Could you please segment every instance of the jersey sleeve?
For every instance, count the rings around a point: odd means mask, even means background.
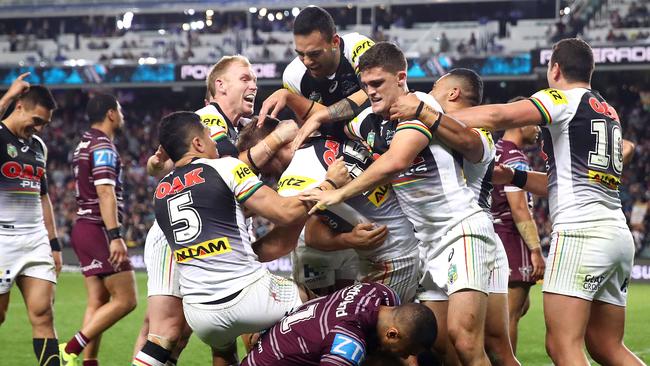
[[[541,126],[552,127],[559,126],[564,122],[570,120],[572,116],[572,112],[570,108],[568,99],[565,93],[561,90],[549,88],[539,91],[529,98],[529,99],[541,114],[542,120]]]
[[[119,163],[118,154],[110,144],[101,142],[92,147],[89,151],[91,163],[91,173],[95,186],[100,185],[110,185],[115,186],[116,184],[118,174],[117,169]]]
[[[347,132],[351,137],[356,138],[362,140],[366,140],[371,129],[371,123],[368,119],[368,116],[372,113],[372,109],[373,108],[369,107],[365,109],[358,115],[346,124],[346,128]]]
[[[345,57],[347,58],[357,74],[359,73],[358,66],[360,57],[369,49],[376,43],[371,39],[358,33],[351,33],[343,36]]]
[[[234,195],[238,202],[243,203],[255,193],[263,184],[253,172],[249,166],[240,160],[232,157],[224,157],[224,158],[205,160],[205,162],[215,168]]]
[[[47,168],[48,151],[47,147],[41,138],[35,135],[32,137],[39,143],[41,147],[43,152],[44,166],[45,172]],[[44,173],[40,178],[40,188],[41,186],[40,194],[41,196],[47,194],[48,194],[48,186],[47,175]]]
[[[300,85],[303,77],[307,69],[297,56],[284,70],[282,79],[284,88],[295,94],[301,95],[301,89]]]
[[[422,122],[418,120],[409,120],[405,121],[398,122],[396,129],[396,133],[400,132],[399,131],[412,129],[422,133],[422,134],[426,136],[429,142],[432,140],[432,135],[430,131],[426,125]]]
[[[530,171],[531,169],[526,157],[521,151],[516,150],[514,153],[504,152],[501,157],[501,163],[511,168],[526,171]],[[517,192],[523,190],[518,187],[513,185],[504,185],[504,192]]]
[[[344,324],[340,325],[325,338],[320,361],[320,366],[359,366],[364,359],[366,354],[366,346],[364,341],[364,337],[359,326],[355,327],[350,324]]]
[[[482,157],[478,164],[486,164],[490,162],[495,158],[496,152],[496,148],[491,134],[489,131],[482,128],[474,128],[473,130],[479,135],[482,143],[483,151]]]

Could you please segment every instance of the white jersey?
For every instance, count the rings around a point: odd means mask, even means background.
[[[479,206],[491,217],[491,193],[493,189],[492,180],[492,174],[495,162],[496,148],[490,132],[484,129],[477,129],[473,130],[480,136],[483,149],[482,157],[480,161],[476,163],[471,162],[463,157],[463,169],[468,187],[471,189]]]
[[[379,115],[373,113],[370,106],[347,124],[348,132],[366,142],[377,155],[387,151],[394,136],[402,130],[411,129],[417,130],[426,136],[430,142],[428,146],[418,154],[411,167],[396,177],[392,183],[399,202],[404,212],[415,226],[417,239],[429,242],[444,235],[449,229],[464,219],[481,211],[465,181],[461,164],[462,156],[445,145],[432,135],[427,126],[418,120],[399,121],[386,121]],[[415,94],[423,101],[441,111],[439,104],[428,94],[417,92]]]
[[[350,231],[354,225],[364,222],[371,222],[381,225],[387,225],[389,233],[383,245],[373,250],[357,250],[359,256],[375,262],[388,260],[417,249],[417,240],[414,235],[413,225],[408,221],[397,202],[395,194],[390,185],[384,185],[352,198],[341,204],[330,207],[323,213],[330,227],[338,231]],[[315,187],[325,179],[328,164],[332,163],[342,155],[352,177],[358,176],[369,166],[371,159],[369,152],[360,143],[350,140],[343,142],[322,138],[313,138],[294,154],[294,158],[281,177],[278,184],[278,193],[284,196],[291,196]]]
[[[238,130],[223,112],[218,104],[213,102],[194,112],[199,115],[203,124],[209,128],[211,137],[217,144],[218,151],[220,157],[227,156],[238,157],[238,152],[235,146],[238,138]]]
[[[569,90],[546,89],[535,93],[530,99],[542,116],[543,151],[547,156],[548,183],[550,214],[554,230],[577,229],[606,224],[626,227],[626,220],[621,208],[619,193],[620,180],[623,167],[621,125],[615,110],[596,92],[585,88],[577,88]]]
[[[263,185],[246,164],[234,158],[225,157],[217,159],[197,159],[186,165],[175,169],[160,181],[154,195],[156,218],[170,245],[180,273],[180,285],[184,301],[188,303],[202,303],[221,299],[242,289],[259,279],[262,267],[251,247],[251,241],[241,205]]]

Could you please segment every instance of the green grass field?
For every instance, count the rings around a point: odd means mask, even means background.
[[[31,330],[20,293],[15,286],[12,293],[6,322],[0,328],[0,365],[35,365],[31,341]],[[137,277],[140,296],[140,302],[137,309],[104,334],[99,359],[103,366],[129,365],[135,340],[143,320],[146,303],[146,274],[138,273]],[[57,290],[55,316],[59,338],[65,341],[70,338],[80,325],[85,307],[85,293],[81,274],[63,273],[60,278]],[[650,285],[636,285],[630,287],[625,343],[646,362],[650,363],[650,332],[647,327],[650,322]],[[546,355],[544,347],[544,326],[542,310],[540,286],[536,286],[532,292],[530,311],[521,323],[518,357],[523,365],[551,365],[550,359]],[[179,364],[184,365],[211,365],[209,349],[193,336],[190,343],[182,355]]]

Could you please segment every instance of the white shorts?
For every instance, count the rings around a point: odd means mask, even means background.
[[[147,281],[147,296],[173,296],[181,298],[179,279],[179,272],[170,247],[163,232],[155,220],[146,237],[144,252],[144,260],[148,278]]]
[[[441,238],[435,241],[421,243],[425,247],[419,252],[427,257],[423,260],[426,266],[423,270],[423,277],[420,282],[422,289],[417,295],[418,301],[447,301],[449,296],[456,291],[467,289],[489,293],[489,286],[490,273],[494,269],[496,246],[495,234],[492,223],[486,214],[482,212],[473,215],[454,226]]]
[[[261,269],[265,272],[259,280],[246,287],[233,299],[221,304],[200,304],[183,302],[183,308],[186,320],[196,335],[204,342],[216,350],[225,350],[234,345],[236,339],[240,334],[257,332],[270,327],[295,308],[302,304],[299,294],[299,288],[294,281],[273,275],[265,269]]]
[[[506,250],[499,236],[495,235],[494,237],[496,242],[495,261],[494,267],[490,274],[488,286],[488,291],[491,295],[493,293],[508,294],[508,284],[510,272]]]
[[[292,253],[293,273],[293,279],[299,283],[303,283],[311,290],[326,288],[335,285],[336,280],[349,280],[356,281],[359,277],[359,259],[357,253],[352,249],[333,251],[323,251],[306,246],[304,243],[304,229],[298,245]]]
[[[386,261],[372,262],[363,258],[359,260],[361,276],[363,282],[379,282],[389,287],[395,291],[399,297],[402,303],[413,302],[418,285],[419,273],[419,254],[416,250],[404,256],[396,257]]]
[[[0,255],[0,294],[4,294],[9,292],[15,281],[18,276],[26,276],[45,280],[57,284],[54,261],[46,229],[34,233],[15,235],[4,235],[0,234],[0,247],[2,247],[2,255]]]
[[[591,301],[596,300],[620,306],[626,306],[627,292],[634,255],[634,241],[629,229],[613,226],[595,226],[587,229],[566,230],[554,231],[551,236],[551,244],[544,276],[543,291],[553,293],[576,297]]]

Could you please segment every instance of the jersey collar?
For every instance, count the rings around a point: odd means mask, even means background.
[[[211,102],[210,104],[214,106],[218,111],[224,119],[227,125],[229,130],[232,129],[233,131],[237,131],[237,130],[233,124],[229,119],[225,113],[223,111],[217,102]]]

